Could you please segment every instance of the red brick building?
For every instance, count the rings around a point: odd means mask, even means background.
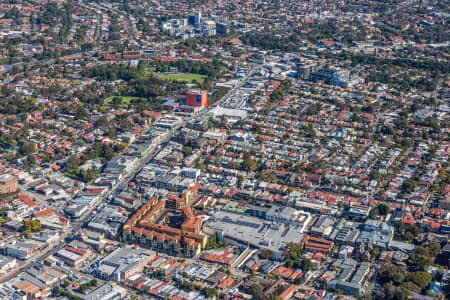
[[[322,238],[314,237],[310,235],[305,235],[301,243],[300,244],[304,249],[309,251],[312,252],[318,252],[326,254],[330,254],[333,250],[334,244],[333,242]]]
[[[15,176],[9,174],[5,174],[0,176],[0,194],[4,194],[16,192],[18,189],[17,182],[18,184],[18,178]]]

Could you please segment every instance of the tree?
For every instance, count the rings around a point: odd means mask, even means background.
[[[416,284],[422,289],[426,288],[431,282],[432,280],[432,276],[430,273],[423,271],[416,271],[418,272],[413,272],[408,274],[407,279],[411,281]]]
[[[407,273],[405,268],[391,264],[384,264],[380,269],[378,273],[378,280],[382,283],[387,283],[391,282],[397,285],[403,282],[405,278]]]
[[[410,292],[421,293],[422,289],[417,285],[414,283],[410,281],[406,281],[408,282],[402,282],[404,283],[400,284],[400,288],[401,288]]]
[[[25,230],[31,230],[33,232],[41,230],[42,225],[39,220],[27,220],[26,222],[25,220],[24,226]]]
[[[81,284],[79,287],[79,289],[81,293],[85,293],[89,288],[86,284]]]
[[[115,96],[117,97],[113,97],[112,99],[112,103],[114,108],[117,109],[119,108],[122,102],[122,98]]]
[[[372,208],[369,214],[369,215],[371,218],[375,218],[375,217],[380,215],[381,216],[387,216],[385,215],[389,214],[390,210],[388,206],[384,204],[380,204]]]
[[[385,285],[378,291],[375,293],[374,298],[376,300],[405,300],[407,299],[410,292],[404,288],[395,286],[390,282]]]
[[[444,281],[444,293],[448,300],[449,298],[450,300],[450,276],[447,276]]]
[[[92,279],[89,283],[92,287],[94,287],[98,285],[98,283],[96,279]]]
[[[204,292],[208,298],[213,298],[213,296],[217,296],[218,294],[218,290],[215,288],[206,287],[204,290]]]
[[[423,233],[423,228],[422,228],[415,224],[409,225],[411,224],[405,224],[398,220],[395,224],[395,232],[396,238],[400,239],[401,240],[411,240],[415,237],[422,233]],[[410,233],[410,235],[407,234]]]
[[[283,257],[288,267],[300,267],[302,266],[301,259],[303,255],[303,250],[301,246],[299,244],[295,243],[288,243],[283,253]]]
[[[250,158],[249,159],[245,159],[243,162],[243,168],[246,170],[251,171],[255,171],[257,169],[257,165],[256,161]]]
[[[313,267],[311,260],[312,259],[306,258],[305,258],[302,263],[302,268],[303,272],[306,272],[312,269]]]
[[[28,220],[24,222],[24,230],[23,234],[24,234],[26,238],[28,238],[30,237],[32,232],[39,231],[40,231],[42,226],[39,220]]]
[[[410,270],[415,271],[426,271],[429,265],[433,264],[434,256],[438,254],[434,252],[433,253],[433,249],[425,246],[417,246],[415,249],[414,253],[408,258],[408,263]]]
[[[35,144],[31,143],[23,143],[20,149],[20,153],[24,155],[29,155],[35,152]]]
[[[262,259],[266,259],[270,258],[273,254],[273,253],[270,249],[266,249],[264,250],[259,253],[259,257]]]
[[[264,295],[263,292],[262,287],[256,284],[250,287],[249,292],[253,297],[254,300],[260,300],[264,299]]]
[[[380,249],[378,247],[374,247],[370,252],[371,259],[372,259],[376,260],[380,254]]]
[[[28,168],[34,166],[36,164],[36,160],[34,155],[28,155],[26,160],[25,161],[25,167]]]
[[[183,148],[183,152],[185,156],[193,155],[192,154],[192,147],[187,146]]]
[[[52,291],[52,293],[54,296],[59,297],[61,294],[61,290],[59,286],[55,286]]]
[[[389,214],[390,210],[388,206],[384,204],[380,204],[378,207],[379,214],[385,216],[388,214]]]
[[[214,235],[210,236],[206,244],[205,248],[208,249],[216,249],[222,247],[223,243],[218,237],[216,232]]]
[[[93,279],[88,282],[81,284],[79,287],[80,292],[83,293],[90,289],[90,288],[98,286],[96,285],[98,284],[96,279]]]
[[[431,242],[433,243],[429,243],[427,249],[428,247],[428,251],[429,255],[433,256],[433,257],[439,254],[441,250],[441,246],[440,243],[436,242]]]
[[[300,276],[302,277],[299,277],[295,279],[295,283],[299,285],[304,283],[306,281],[304,277],[305,276]]]

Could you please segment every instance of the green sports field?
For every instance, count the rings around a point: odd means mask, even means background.
[[[198,74],[188,73],[179,73],[175,74],[170,74],[162,75],[161,78],[169,80],[180,81],[185,81],[189,83],[190,83],[194,80],[195,80],[200,83],[202,83],[205,79],[207,76],[202,75]]]
[[[139,99],[139,97],[127,96],[109,96],[111,97],[106,98],[104,102],[106,104],[111,104],[114,97],[118,97],[121,98],[121,103],[122,105],[126,104],[130,104],[130,102],[134,99]]]

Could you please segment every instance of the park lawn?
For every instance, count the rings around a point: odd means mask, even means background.
[[[195,80],[200,83],[204,83],[203,82],[207,77],[208,76],[198,74],[188,73],[179,73],[175,74],[170,74],[162,75],[161,78],[169,80],[180,81],[185,81],[189,83],[192,83],[193,80]]]
[[[130,104],[131,100],[136,99],[140,99],[140,97],[128,96],[111,96],[107,98],[106,98],[104,102],[104,103],[108,105],[112,103],[112,99],[115,97],[118,97],[122,99],[121,105],[122,104]]]
[[[155,70],[154,68],[150,67],[147,66],[144,70],[144,76],[149,76],[153,74],[154,74]]]

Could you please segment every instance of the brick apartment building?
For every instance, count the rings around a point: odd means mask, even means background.
[[[0,194],[14,193],[15,192],[18,190],[18,184],[17,186],[18,180],[18,179],[16,176],[8,174],[5,174],[0,176]]]

